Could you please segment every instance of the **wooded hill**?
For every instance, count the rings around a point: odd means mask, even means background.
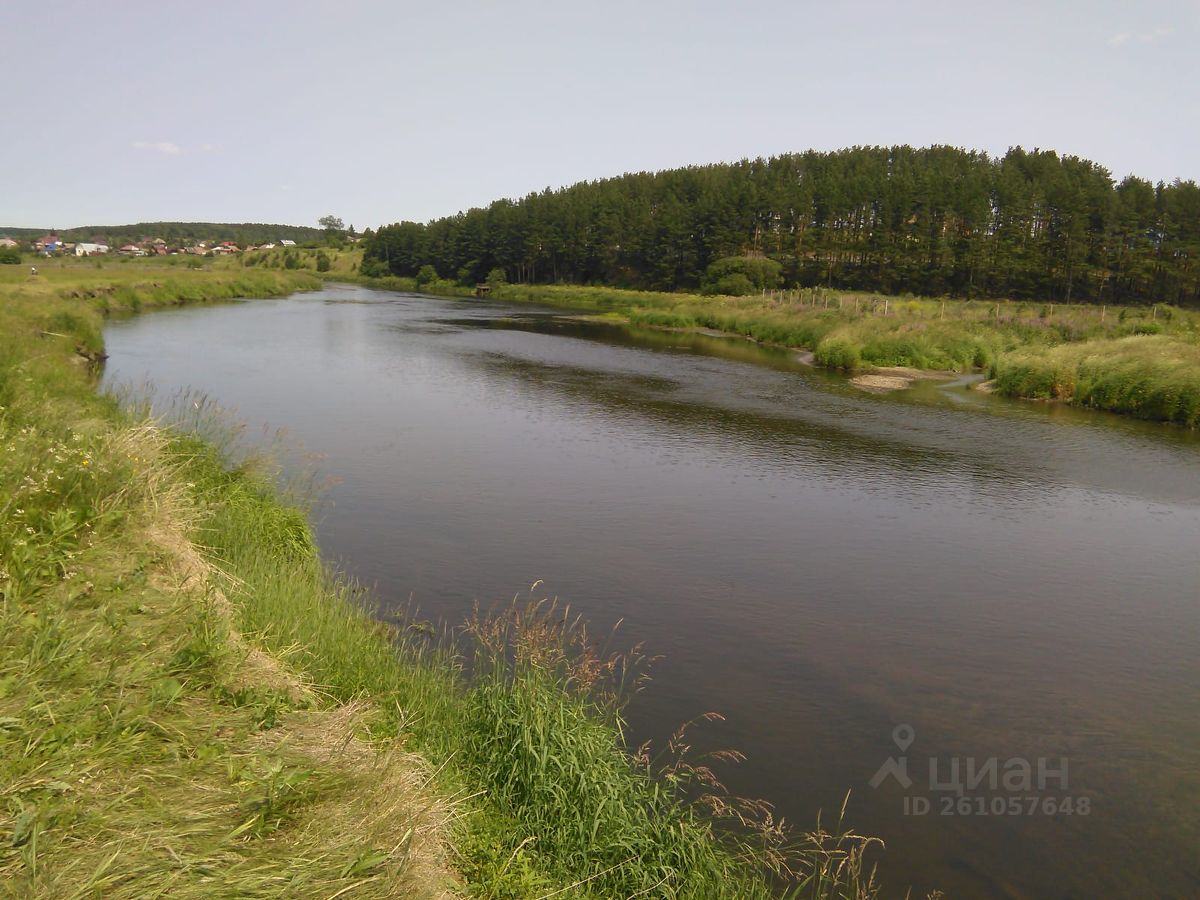
[[[214,241],[233,241],[241,245],[248,243],[256,244],[287,239],[301,243],[321,241],[325,235],[324,229],[313,227],[256,223],[150,222],[122,225],[97,225],[55,230],[64,241],[89,241],[95,238],[104,238],[113,246],[126,243],[159,238],[171,245],[181,245],[205,240]],[[18,239],[37,239],[49,233],[54,229],[17,227],[0,227],[0,235]]]
[[[1193,181],[1154,184],[1132,175],[1117,183],[1104,167],[1082,158],[1013,148],[1000,158],[946,146],[921,148],[895,146],[804,153],[616,177],[533,194],[423,224],[406,221],[382,228],[366,240],[363,274],[415,275],[428,264],[442,277],[476,282],[501,268],[509,281],[595,284],[667,290],[701,287],[709,266],[725,257],[764,256],[780,262],[783,286],[824,286],[882,292],[1106,303],[1200,304],[1200,189]]]

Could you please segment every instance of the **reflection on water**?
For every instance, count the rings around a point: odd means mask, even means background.
[[[163,397],[184,386],[202,390],[250,422],[284,426],[338,477],[319,524],[322,547],[398,609],[413,599],[427,615],[461,620],[474,601],[502,601],[537,579],[602,629],[623,618],[623,637],[662,655],[650,687],[632,706],[633,737],[662,739],[677,723],[713,709],[727,716],[704,740],[745,750],[750,759],[727,778],[735,790],[772,799],[787,818],[810,825],[819,807],[831,816],[851,789],[848,818],[888,842],[881,870],[888,885],[940,886],[955,896],[1195,895],[1200,892],[1200,661],[1200,562],[1200,441],[1181,431],[1071,410],[999,400],[954,385],[927,384],[898,396],[872,396],[782,350],[766,351],[746,341],[600,325],[545,311],[340,288],[305,297],[157,313],[110,325],[108,383],[152,380]],[[1088,814],[943,814],[940,793],[929,790],[929,762],[981,765],[991,758],[1068,759],[1068,796],[1088,798]],[[868,784],[883,762],[902,754],[914,785]],[[926,815],[906,815],[906,795],[935,800]],[[911,747],[892,743],[901,722],[914,728]]]

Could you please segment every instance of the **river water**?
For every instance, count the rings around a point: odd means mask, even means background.
[[[157,312],[109,323],[106,384],[148,390],[163,409],[184,389],[199,390],[249,424],[248,435],[282,427],[331,480],[317,524],[323,553],[375,589],[385,611],[417,606],[425,617],[460,622],[476,600],[487,606],[529,592],[561,599],[602,632],[621,620],[620,640],[660,657],[630,709],[632,739],[662,741],[678,724],[710,710],[726,716],[695,734],[698,749],[732,747],[748,760],[722,774],[735,793],[765,798],[802,827],[835,819],[848,790],[847,823],[887,841],[878,861],[888,897],[940,887],[953,897],[1200,896],[1200,439],[1181,430],[1068,409],[994,399],[959,385],[930,384],[890,397],[870,394],[781,352],[737,340],[585,323],[558,311],[337,287],[297,297]]]

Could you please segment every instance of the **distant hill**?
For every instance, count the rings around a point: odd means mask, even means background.
[[[55,230],[64,241],[87,241],[96,238],[106,239],[110,245],[160,238],[173,246],[205,240],[225,241],[230,240],[239,244],[271,242],[286,239],[302,243],[317,241],[323,238],[325,232],[320,228],[303,226],[256,223],[151,222],[121,225],[95,225],[64,229],[15,227],[0,227],[0,235],[20,239],[37,239]]]

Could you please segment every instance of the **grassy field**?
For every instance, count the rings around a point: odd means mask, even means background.
[[[630,755],[622,740],[622,702],[638,679],[637,659],[600,653],[582,625],[536,597],[465,624],[453,642],[416,621],[385,625],[371,616],[362,590],[321,563],[303,507],[281,499],[269,464],[223,456],[210,419],[166,429],[94,393],[104,311],[290,292],[319,285],[313,274],[221,264],[203,269],[141,262],[47,265],[33,278],[25,267],[0,267],[0,664],[0,896],[489,897],[869,897],[877,892],[864,858],[871,841],[837,829],[800,834],[775,823],[766,807],[727,796],[706,760],[687,758],[684,734],[653,760]]]
[[[895,367],[958,372],[985,371],[999,394],[1020,398],[1053,400],[1191,427],[1200,426],[1200,312],[1167,306],[1127,307],[895,297],[820,289],[769,292],[751,297],[720,297],[562,285],[494,285],[489,296],[499,300],[536,303],[592,312],[637,325],[686,329],[709,329],[812,352],[815,364],[855,373]],[[474,289],[443,280],[420,286],[411,278],[360,279],[352,269],[346,279],[401,290],[417,290],[449,296],[469,296]]]

